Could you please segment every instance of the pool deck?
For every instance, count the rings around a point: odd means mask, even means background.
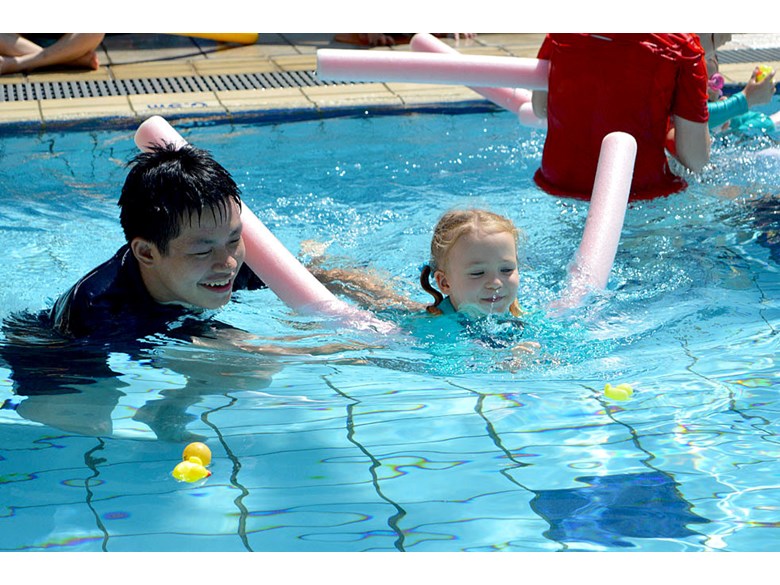
[[[169,118],[228,117],[262,113],[317,115],[325,110],[366,108],[417,109],[424,107],[478,102],[483,99],[468,87],[414,83],[354,83],[326,85],[295,82],[295,74],[316,71],[316,51],[321,48],[337,48],[378,51],[410,51],[408,44],[370,49],[334,41],[334,33],[260,34],[255,44],[242,45],[173,34],[108,34],[99,49],[100,68],[95,71],[61,69],[0,76],[0,126],[39,128],[66,126],[98,119],[125,125],[136,124],[155,113]],[[780,34],[735,34],[731,42],[721,49],[721,71],[729,84],[743,85],[756,63],[766,63],[780,70]],[[468,40],[444,39],[448,44],[467,54],[535,57],[544,35],[540,33],[506,34],[485,33]],[[239,80],[251,74],[274,78],[274,74],[291,75],[293,80],[272,87],[246,88],[225,86],[204,90],[196,81],[222,77]],[[92,95],[91,87],[108,85],[142,87],[125,95]],[[49,94],[43,97],[30,93],[30,88],[45,86]],[[50,93],[61,86],[72,92],[61,97]],[[73,95],[73,87],[86,87],[85,95]],[[177,87],[170,91],[171,81]]]

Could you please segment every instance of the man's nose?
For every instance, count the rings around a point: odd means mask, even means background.
[[[225,268],[229,270],[233,270],[238,266],[238,262],[233,253],[230,250],[224,249],[216,256],[215,261],[215,268]]]

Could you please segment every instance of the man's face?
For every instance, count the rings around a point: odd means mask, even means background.
[[[141,266],[143,279],[152,297],[160,303],[172,303],[209,309],[219,308],[228,302],[231,296],[234,280],[244,260],[245,248],[241,236],[242,226],[238,204],[231,201],[224,216],[205,209],[199,218],[196,212],[183,221],[180,234],[169,242],[167,253],[163,255],[154,244],[148,244],[148,254],[139,254],[134,246],[134,250]]]

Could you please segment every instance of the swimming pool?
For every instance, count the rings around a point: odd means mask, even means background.
[[[336,260],[392,274],[398,290],[426,302],[416,284],[437,216],[452,206],[484,206],[510,216],[525,232],[520,302],[528,312],[526,334],[542,344],[540,355],[520,369],[506,368],[506,354],[478,346],[428,320],[420,327],[406,327],[412,317],[384,315],[405,325],[404,332],[386,337],[344,329],[291,313],[269,290],[243,293],[218,315],[221,320],[282,346],[353,342],[356,348],[325,356],[261,356],[225,347],[183,345],[163,339],[142,356],[112,350],[98,357],[45,348],[26,362],[46,396],[17,396],[20,372],[0,363],[0,551],[772,551],[780,549],[776,531],[780,516],[780,440],[777,360],[780,317],[778,169],[775,159],[754,155],[772,144],[766,139],[715,142],[712,167],[684,193],[630,206],[609,289],[560,319],[545,316],[544,308],[558,291],[581,233],[588,204],[546,196],[530,180],[542,154],[543,133],[521,128],[510,114],[478,112],[458,115],[359,116],[269,125],[248,124],[176,126],[191,143],[210,150],[233,173],[249,206],[295,254],[302,239],[323,240]],[[81,131],[0,138],[0,234],[4,247],[0,316],[40,310],[123,243],[115,206],[128,159],[135,154],[131,131]],[[177,483],[170,475],[186,439],[202,438],[213,450],[212,476],[200,484]],[[607,383],[631,382],[636,392],[630,401],[612,402],[602,395]]]

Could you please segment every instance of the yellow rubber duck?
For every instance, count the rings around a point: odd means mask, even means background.
[[[194,442],[187,445],[184,450],[181,458],[186,461],[190,456],[195,456],[199,458],[204,466],[210,465],[212,458],[211,452],[208,446],[201,442]]]
[[[604,388],[604,395],[608,398],[613,400],[622,401],[628,400],[632,396],[633,390],[632,386],[626,383],[623,383],[612,386],[611,384],[607,383]]]
[[[771,74],[773,70],[771,66],[765,65],[761,65],[757,68],[759,68],[759,72],[756,76],[756,82],[760,82],[766,77]]]
[[[208,446],[201,442],[194,442],[187,445],[184,449],[182,455],[183,461],[176,465],[172,473],[173,477],[180,481],[195,482],[210,476],[212,472],[205,468],[211,463],[212,455]]]
[[[172,473],[173,477],[179,481],[191,482],[195,482],[205,478],[211,475],[211,471],[206,468],[200,458],[196,456],[190,456],[188,459],[183,461],[176,465]]]

